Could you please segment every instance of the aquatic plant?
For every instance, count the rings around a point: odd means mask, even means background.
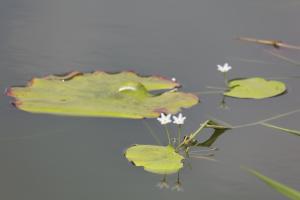
[[[224,77],[225,87],[229,88],[228,87],[228,85],[227,72],[231,70],[233,68],[227,63],[226,62],[223,66],[221,65],[217,65],[218,69],[219,72],[220,70],[221,74],[222,72]]]
[[[88,73],[73,72],[63,76],[50,75],[45,77],[32,79],[26,87],[12,87],[7,90],[6,94],[15,98],[14,104],[19,109],[30,112],[37,113],[44,113],[61,115],[76,116],[103,117],[136,118],[136,119],[145,118],[154,118],[159,116],[161,112],[168,113],[176,113],[183,108],[190,108],[199,102],[197,95],[176,91],[180,84],[171,80],[157,76],[142,77],[133,72],[125,71],[117,73],[108,73],[99,71]],[[152,94],[151,91],[168,90],[157,94]]]
[[[228,80],[227,74],[232,68],[227,62],[223,65],[217,65],[219,71],[224,75],[224,79],[225,87],[206,86],[208,88],[214,90],[208,91],[196,92],[196,94],[222,94],[225,96],[236,98],[245,99],[263,99],[277,96],[285,93],[287,89],[285,84],[281,81],[269,80],[264,79],[266,78],[258,77],[236,78]],[[224,100],[224,96],[221,105],[223,107],[225,107]]]
[[[225,96],[228,96],[238,98],[262,99],[276,96],[281,94],[285,92],[286,88],[285,84],[279,81],[269,80],[265,80],[264,78],[258,77],[252,77],[250,78],[240,79],[236,79],[230,80],[228,84],[229,90],[224,93]]]
[[[125,154],[124,154],[126,158],[136,166],[140,166],[144,167],[144,170],[150,172],[158,174],[164,174],[162,175],[172,174],[178,172],[183,166],[182,159],[183,161],[184,157],[176,152],[175,148],[171,145],[166,146],[150,145],[134,145],[126,150]]]
[[[167,146],[157,145],[152,145],[136,144],[130,147],[125,151],[124,155],[133,165],[144,168],[144,170],[152,173],[165,175],[162,180],[158,186],[161,188],[168,188],[166,180],[166,175],[178,173],[178,176],[176,184],[173,188],[174,190],[181,191],[182,190],[181,183],[179,179],[179,172],[184,166],[184,160],[191,157],[213,160],[208,158],[213,154],[203,155],[196,155],[192,152],[190,156],[191,149],[194,147],[205,147],[209,148],[207,151],[216,150],[216,148],[210,148],[220,135],[224,133],[228,128],[210,120],[203,122],[197,130],[183,137],[183,139],[180,138],[181,134],[178,134],[178,138],[174,138],[173,143],[171,143],[170,136],[168,129],[165,130],[167,134],[169,144]],[[210,138],[203,142],[199,142],[195,137],[205,128],[212,128],[215,130]],[[178,133],[181,133],[181,125],[183,125],[186,118],[181,113],[177,116],[173,116],[173,123],[178,125]],[[168,123],[170,123],[169,118],[170,120],[171,116],[162,114],[158,119],[164,126]],[[167,123],[163,123],[165,119]]]
[[[300,131],[282,127],[269,123],[272,120],[287,116],[300,111],[300,109],[281,114],[255,122],[235,126],[218,119],[208,120],[200,124],[199,128],[193,132],[182,136],[183,132],[182,127],[186,119],[182,114],[172,115],[179,112],[183,108],[189,108],[200,102],[195,93],[186,93],[177,91],[181,84],[176,82],[176,78],[168,79],[157,76],[141,76],[133,72],[125,71],[117,73],[108,73],[100,71],[90,73],[72,72],[65,75],[53,75],[33,79],[25,86],[8,88],[6,94],[14,98],[13,104],[19,109],[34,113],[42,113],[73,116],[106,117],[131,118],[135,119],[150,118],[156,118],[163,127],[168,139],[168,145],[162,145],[153,132],[152,136],[158,141],[159,145],[145,144],[137,144],[127,148],[124,154],[128,161],[139,167],[143,167],[145,171],[157,174],[163,175],[163,179],[158,184],[158,188],[169,188],[167,181],[167,175],[177,173],[177,180],[172,190],[182,191],[182,184],[179,177],[180,170],[186,165],[186,161],[191,158],[205,159],[214,161],[211,153],[199,155],[199,151],[192,151],[196,148],[208,148],[200,151],[213,151],[218,149],[211,146],[226,130],[259,125],[275,129],[298,136],[300,136]],[[287,89],[284,83],[259,77],[252,77],[227,80],[227,72],[233,68],[226,62],[224,65],[217,65],[218,69],[224,76],[225,87],[209,87],[216,90],[206,92],[210,94],[223,94],[223,104],[225,101],[225,96],[243,99],[264,99],[284,94]],[[266,177],[253,170],[247,170],[280,192],[292,199],[299,199],[298,192]],[[198,141],[197,136],[205,128],[214,130],[210,137],[204,141]],[[177,125],[177,135],[169,131],[168,127],[171,123]]]

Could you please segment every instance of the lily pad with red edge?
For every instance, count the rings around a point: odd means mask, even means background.
[[[162,77],[156,76],[140,76],[133,72],[125,71],[117,73],[108,73],[100,71],[90,73],[72,72],[63,76],[54,75],[38,78],[33,78],[26,86],[20,87],[12,87],[7,90],[7,95],[15,98],[14,103],[18,109],[34,113],[43,113],[73,116],[103,117],[136,118],[154,118],[159,116],[161,112],[168,113],[177,113],[183,108],[188,108],[197,104],[199,101],[198,97],[191,93],[186,93],[172,90],[181,86],[178,83]],[[167,90],[163,92],[155,95],[149,92],[158,90]]]

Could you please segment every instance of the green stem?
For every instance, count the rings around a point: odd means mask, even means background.
[[[286,132],[292,134],[299,136],[300,136],[300,131],[291,129],[283,128],[284,127],[275,126],[275,125],[263,122],[264,123],[259,123],[262,125],[267,127],[272,128]]]
[[[180,184],[180,172],[178,170],[177,177],[177,182],[175,183]]]
[[[240,128],[252,126],[259,125],[262,123],[264,123],[277,119],[288,116],[295,113],[300,112],[300,109],[298,109],[288,112],[276,115],[272,117],[261,120],[256,122],[250,123],[234,126],[231,128]]]
[[[227,72],[222,73],[224,74],[224,79],[225,85],[228,89],[229,88],[227,76]]]
[[[167,135],[168,139],[168,144],[171,145],[171,141],[169,131],[167,125],[163,126],[165,127],[165,131]]]
[[[202,124],[201,125],[195,132],[190,135],[190,138],[191,140],[195,138],[199,132],[201,132],[206,126],[209,122],[211,120],[207,120]]]
[[[165,184],[166,180],[167,175],[165,173],[164,175],[162,181],[163,182],[164,182]]]
[[[210,120],[207,120],[202,124],[200,126],[194,133],[190,134],[189,139],[189,141],[193,140],[197,135],[198,134],[206,127]],[[184,145],[186,141],[181,142],[179,145],[178,145],[176,149],[178,149],[183,146],[184,146]]]
[[[179,124],[178,127],[178,143],[177,143],[178,145],[181,141],[182,125]]]
[[[294,110],[287,112],[276,115],[262,120],[250,123],[243,124],[239,125],[235,125],[235,126],[228,123],[224,121],[222,121],[218,119],[211,117],[212,119],[219,122],[223,124],[229,128],[234,129],[248,127],[252,126],[261,125],[267,126],[267,124],[270,128],[270,124],[266,123],[273,120],[282,118],[296,113],[300,112],[300,109],[295,109],[297,110]],[[273,124],[272,126],[274,126]]]
[[[277,52],[276,52],[269,50],[265,50],[265,51],[274,56],[285,61],[295,65],[298,66],[300,66],[300,62],[284,56]]]

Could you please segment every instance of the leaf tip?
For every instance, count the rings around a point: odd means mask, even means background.
[[[20,107],[22,104],[22,102],[18,100],[14,100],[16,101],[11,102],[12,105],[17,108],[21,108]]]
[[[6,88],[4,92],[4,95],[9,96],[13,96],[14,95],[11,87],[7,88]]]
[[[30,87],[34,85],[36,81],[36,78],[33,78],[29,81],[28,82],[27,86]]]

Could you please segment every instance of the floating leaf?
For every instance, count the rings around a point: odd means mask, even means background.
[[[279,192],[290,199],[295,200],[300,200],[300,191],[298,191],[283,184],[271,179],[271,178],[265,176],[254,170],[245,168],[247,169],[250,173],[254,175],[261,180],[271,187]]]
[[[271,97],[276,96],[285,92],[286,91],[286,87],[284,83],[278,81],[268,80],[258,77],[254,77],[252,78],[242,79],[232,80],[229,82],[229,86],[230,90],[229,91],[224,93],[224,95],[232,97],[241,98],[262,99]]]
[[[97,71],[92,73],[85,73],[73,72],[64,76],[57,76],[53,75],[40,78],[33,78],[26,87],[13,87],[7,90],[7,95],[16,98],[14,103],[16,107],[22,110],[35,113],[44,113],[64,115],[77,116],[106,117],[141,118],[145,117],[150,118],[158,117],[161,112],[170,113],[176,113],[182,108],[188,108],[198,103],[198,97],[190,93],[186,93],[174,91],[168,91],[161,94],[153,95],[149,91],[172,89],[179,87],[179,83],[157,76],[142,77],[132,72],[122,72],[113,74]]]
[[[183,166],[182,159],[183,161],[184,157],[177,153],[173,147],[169,145],[169,146],[146,145],[136,145],[127,149],[125,153],[125,157],[136,166],[140,166],[144,167],[144,170],[150,172],[158,174],[172,174],[178,172]]]
[[[215,129],[214,130],[213,134],[209,137],[206,141],[197,143],[196,146],[203,147],[211,147],[216,141],[220,136],[228,130],[231,128],[229,128],[224,126],[218,123],[211,120],[210,120],[206,127],[211,128]]]

